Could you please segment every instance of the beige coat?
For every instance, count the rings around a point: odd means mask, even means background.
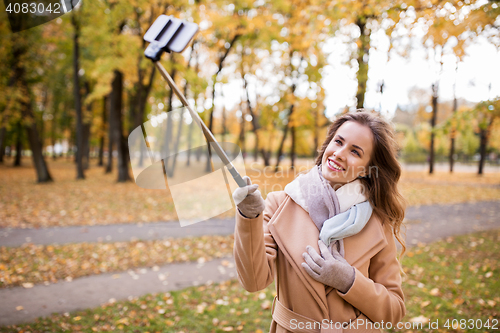
[[[318,246],[319,232],[308,213],[291,199],[284,191],[268,193],[265,212],[252,220],[244,217],[237,210],[234,253],[239,280],[247,291],[254,292],[264,289],[277,277],[278,300],[287,308],[301,315],[320,322],[327,319],[337,322],[345,323],[358,318],[380,323],[392,322],[394,326],[405,316],[404,298],[401,286],[400,266],[396,257],[397,251],[391,228],[388,224],[382,225],[378,218],[373,215],[362,231],[355,235],[344,239],[345,260],[355,268],[355,280],[349,291],[344,294],[313,279],[300,265],[304,261],[302,255],[308,244],[320,253]],[[273,320],[270,332],[289,332]]]

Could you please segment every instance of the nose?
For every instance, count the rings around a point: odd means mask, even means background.
[[[345,160],[345,145],[336,150],[333,155],[340,160]]]

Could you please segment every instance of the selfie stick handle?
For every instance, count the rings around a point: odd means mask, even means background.
[[[221,159],[225,166],[226,166],[239,187],[244,187],[248,184],[243,180],[241,176],[235,168],[227,156],[225,152],[220,146],[216,139],[212,133],[201,119],[197,112],[193,111],[185,97],[176,85],[174,81],[159,61],[153,61],[163,77],[167,82],[176,95],[177,95],[183,104],[188,110],[191,116],[198,124],[201,128],[205,136],[210,143],[214,143],[209,146],[215,149],[216,153]]]

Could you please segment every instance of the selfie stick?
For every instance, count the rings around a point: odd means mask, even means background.
[[[160,15],[148,30],[144,36],[144,40],[151,42],[145,51],[145,56],[153,61],[163,77],[177,96],[188,110],[191,116],[201,128],[208,142],[210,143],[209,148],[212,146],[217,154],[229,171],[239,187],[245,187],[247,185],[213,135],[198,115],[190,106],[186,98],[178,88],[174,81],[159,61],[163,52],[174,52],[178,53],[183,52],[198,30],[198,26],[194,23],[179,20],[171,16]]]

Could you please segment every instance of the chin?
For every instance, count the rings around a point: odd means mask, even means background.
[[[347,183],[348,181],[342,177],[341,172],[339,172],[337,176],[335,173],[331,171],[323,164],[321,169],[322,175],[332,186],[336,185],[340,185],[341,186]]]

